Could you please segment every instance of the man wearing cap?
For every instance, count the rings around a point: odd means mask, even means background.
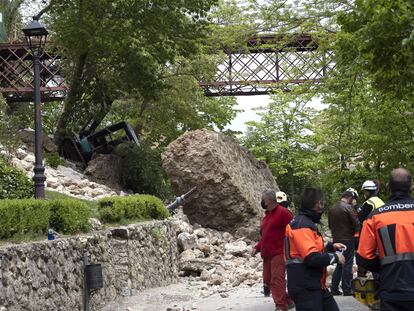
[[[272,296],[276,306],[276,310],[286,311],[294,306],[292,301],[288,296],[286,292],[285,268],[284,247],[285,229],[293,217],[292,213],[286,208],[278,204],[275,191],[271,190],[267,190],[262,193],[261,205],[265,212],[261,225],[261,238],[258,244],[253,248],[252,253],[253,257],[256,253],[260,252],[263,259],[263,282],[269,286]]]

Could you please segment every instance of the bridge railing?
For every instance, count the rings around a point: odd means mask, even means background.
[[[33,62],[31,54],[26,44],[22,43],[2,43],[0,46],[0,91],[8,102],[24,102],[33,100]],[[56,100],[61,100],[66,96],[67,88],[62,72],[62,66],[59,53],[51,51],[45,51],[41,56],[40,82],[41,90],[42,102]]]
[[[254,95],[267,94],[278,87],[288,92],[292,85],[308,82],[317,83],[321,82],[328,72],[333,69],[334,64],[331,60],[332,55],[332,51],[320,51],[318,45],[310,35],[302,35],[296,37],[292,40],[287,40],[273,36],[260,37],[249,40],[246,49],[236,50],[225,50],[222,63],[218,65],[216,74],[213,80],[200,82],[200,86],[204,89],[206,96],[247,95]]]
[[[247,42],[246,48],[236,50],[224,49],[222,61],[218,63],[216,73],[213,79],[203,79],[199,84],[203,89],[206,96],[227,96],[267,94],[278,88],[289,92],[293,85],[309,82],[319,84],[334,67],[331,51],[322,51],[310,35],[304,34],[288,40],[272,35],[253,38]],[[18,102],[33,101],[33,68],[32,57],[26,45],[22,43],[10,44],[2,43],[0,47],[0,91],[8,102]],[[58,51],[46,51],[41,57],[41,90],[42,102],[65,99],[68,89],[63,76],[61,58]]]

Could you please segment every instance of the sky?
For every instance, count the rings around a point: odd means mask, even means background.
[[[245,111],[239,113],[229,126],[226,128],[236,131],[246,132],[247,127],[244,122],[251,121],[259,121],[260,118],[253,109],[261,106],[265,106],[269,103],[270,99],[268,95],[258,95],[254,96],[237,96],[236,98],[238,103],[237,108]]]
[[[226,129],[232,129],[230,130],[245,132],[248,127],[244,124],[248,121],[258,121],[261,119],[253,109],[262,106],[267,106],[271,98],[267,95],[257,95],[253,96],[237,96],[236,98],[238,103],[237,108],[245,111],[239,113],[236,117]],[[321,110],[327,107],[322,103],[320,98],[314,97],[310,104],[314,109]]]

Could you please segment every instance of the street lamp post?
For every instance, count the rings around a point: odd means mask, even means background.
[[[33,56],[34,72],[34,92],[35,114],[35,162],[33,179],[35,186],[35,198],[45,198],[45,182],[46,178],[44,173],[45,169],[42,158],[42,133],[41,112],[40,89],[40,60],[47,38],[48,32],[40,23],[37,18],[34,17],[32,21],[24,28],[22,30],[25,36],[27,44],[31,51]]]

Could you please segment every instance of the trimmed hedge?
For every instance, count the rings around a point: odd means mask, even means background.
[[[89,227],[90,208],[84,203],[68,199],[56,200],[46,201],[48,200],[24,199],[15,199],[11,200],[0,200],[0,238],[4,239],[23,234],[46,234],[49,227],[59,232],[71,234],[82,231],[87,231]]]
[[[159,198],[151,195],[131,195],[133,196],[103,198],[98,201],[99,205],[98,210],[99,208],[100,219],[105,222],[108,223],[118,222],[126,220],[135,220],[139,221],[155,219],[164,219],[169,217],[170,215],[163,203]]]
[[[7,239],[23,235],[46,235],[49,228],[53,229],[60,233],[69,234],[80,232],[87,232],[90,228],[89,219],[92,215],[92,208],[82,201],[75,199],[57,199],[49,200],[27,199],[6,199],[0,201],[0,239]],[[99,216],[101,220],[108,223],[121,222],[127,220],[141,221],[155,219],[164,219],[170,216],[162,201],[158,198],[151,195],[134,195],[132,196],[103,198],[97,202]]]
[[[13,166],[8,163],[0,156],[0,199],[20,199],[33,197],[34,193],[34,189],[32,181],[22,172]]]
[[[91,212],[87,204],[80,202],[76,200],[66,199],[57,200],[49,201],[51,214],[50,221],[49,223],[51,228],[55,229],[56,231],[68,234],[79,232],[79,231],[84,232],[88,231],[90,228],[89,219],[91,216]]]

